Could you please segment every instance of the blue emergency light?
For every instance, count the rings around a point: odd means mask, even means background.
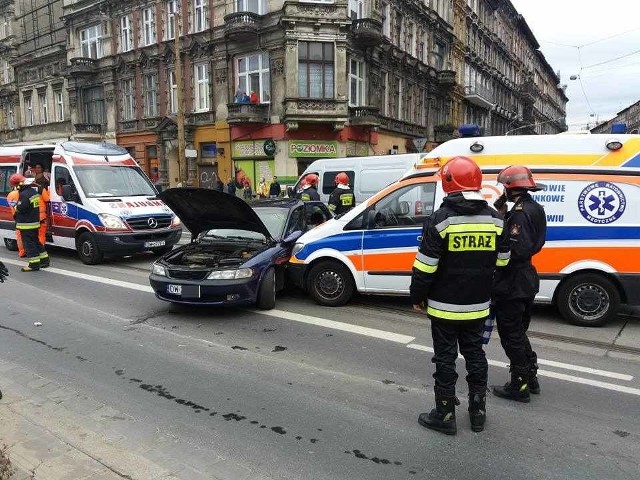
[[[481,137],[481,130],[479,125],[473,124],[464,124],[459,127],[460,136],[464,138],[469,137]]]
[[[625,123],[613,123],[611,127],[611,133],[614,134],[626,134],[627,130],[627,124]]]

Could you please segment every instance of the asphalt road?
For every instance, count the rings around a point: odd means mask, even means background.
[[[525,406],[489,396],[487,430],[477,435],[469,430],[463,362],[459,362],[458,436],[448,437],[418,426],[417,415],[433,406],[430,332],[426,318],[407,312],[406,301],[395,299],[362,299],[342,309],[321,308],[299,293],[279,297],[276,311],[260,312],[249,309],[182,308],[159,302],[149,290],[146,274],[152,257],[124,259],[93,267],[84,266],[70,253],[54,250],[51,270],[25,275],[12,263],[10,281],[0,286],[3,305],[0,315],[0,362],[21,366],[10,374],[36,375],[56,388],[74,393],[75,415],[59,416],[60,427],[100,433],[102,438],[159,463],[184,463],[203,476],[184,473],[177,478],[205,478],[221,467],[224,458],[253,472],[242,478],[301,479],[489,479],[637,479],[640,475],[640,352],[608,350],[598,343],[597,330],[584,331],[564,324],[551,309],[537,309],[534,324],[543,326],[548,335],[534,342],[541,360],[542,393]],[[507,381],[506,359],[495,337],[488,348],[491,384]],[[555,341],[552,335],[571,336],[573,330],[581,341]],[[97,439],[77,446],[85,450],[100,449]],[[10,252],[1,250],[0,259],[15,259]]]

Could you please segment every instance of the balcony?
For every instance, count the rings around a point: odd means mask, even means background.
[[[371,18],[364,18],[360,19],[353,19],[351,29],[355,43],[363,47],[372,47],[381,44],[383,41],[382,22]]]
[[[95,73],[97,64],[97,60],[95,59],[84,57],[75,57],[70,60],[70,64],[68,70],[69,75],[90,75]]]
[[[89,136],[102,136],[103,129],[102,124],[86,123],[78,123],[74,125],[74,130],[76,135]]]
[[[456,72],[451,70],[442,70],[437,72],[437,81],[440,86],[445,87],[451,87],[456,85]]]
[[[485,109],[489,110],[494,107],[493,97],[490,90],[484,86],[478,85],[466,85],[465,88],[465,98],[468,102]]]
[[[377,127],[380,125],[379,114],[379,110],[377,107],[365,106],[357,106],[355,107],[349,107],[350,124],[354,126],[373,127]]]
[[[227,38],[231,40],[245,40],[256,37],[259,29],[260,15],[252,12],[236,12],[224,16],[224,31]]]
[[[524,102],[532,104],[535,103],[536,98],[538,97],[538,93],[534,82],[528,81],[518,86],[518,90]]]
[[[269,112],[270,104],[232,103],[227,105],[228,109],[228,115],[227,122],[231,124],[265,123],[269,123]]]
[[[333,124],[334,130],[341,130],[349,119],[349,114],[346,100],[328,99],[285,98],[284,103],[284,120],[289,130],[293,130],[297,129],[299,123],[317,123]]]

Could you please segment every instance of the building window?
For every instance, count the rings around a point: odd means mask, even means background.
[[[144,106],[144,113],[145,117],[156,117],[158,112],[157,99],[157,87],[158,83],[156,74],[148,74],[143,76],[143,84]]]
[[[96,59],[102,58],[103,54],[102,50],[101,31],[100,25],[95,25],[79,31],[81,51],[81,57]]]
[[[395,14],[395,20],[394,37],[393,42],[398,48],[402,48],[403,28],[404,23],[402,14],[396,11]]]
[[[434,67],[438,70],[444,69],[445,65],[445,61],[446,47],[442,42],[436,41],[434,44],[434,49],[433,53],[434,57]]]
[[[64,105],[62,89],[54,92],[55,104],[55,117],[57,122],[61,122],[64,121]]]
[[[414,23],[410,22],[406,28],[405,47],[406,52],[413,56],[416,55],[415,43],[416,27]]]
[[[252,12],[261,15],[267,14],[266,0],[236,0],[236,12]],[[321,2],[324,3],[330,3],[328,2]]]
[[[100,87],[92,87],[84,89],[82,93],[84,112],[84,119],[87,124],[101,125],[105,123],[105,108],[104,103],[103,88],[99,86]]]
[[[208,28],[208,6],[207,4],[208,0],[194,0],[194,26],[195,32],[199,32],[203,31]]]
[[[176,21],[177,5],[177,0],[169,0],[166,4],[166,15],[165,36],[165,40],[170,40],[175,38]]]
[[[325,42],[299,42],[298,51],[298,72],[299,96],[305,98],[334,98],[334,44]]]
[[[32,100],[31,96],[24,98],[25,112],[25,122],[26,126],[32,126],[34,123],[33,107]]]
[[[6,60],[2,60],[2,81],[5,85],[10,83],[11,81],[11,74],[10,65],[8,61]]]
[[[266,53],[259,53],[237,59],[238,87],[241,93],[245,93],[249,95],[254,91],[257,96],[257,103],[270,103],[270,81],[269,58]]]
[[[364,62],[352,59],[350,60],[349,79],[349,106],[362,106],[365,104],[364,97]]]
[[[172,70],[168,72],[169,99],[168,107],[169,113],[176,113],[178,104],[177,97],[177,84],[176,80],[175,71]]]
[[[390,5],[387,3],[383,3],[381,8],[382,18],[382,23],[383,35],[388,38],[391,38],[391,33],[390,35],[391,27],[391,16]]]
[[[195,90],[195,99],[194,103],[195,111],[207,111],[210,109],[209,94],[209,65],[205,63],[206,64],[198,64],[194,66]]]
[[[16,125],[15,124],[15,116],[12,107],[9,107],[9,109],[7,113],[7,128],[10,129],[14,129]]]
[[[135,117],[135,103],[134,80],[131,78],[122,80],[122,100],[123,104],[122,119],[125,120],[133,120]]]
[[[48,101],[46,93],[40,93],[38,96],[39,105],[39,109],[40,123],[43,124],[48,124],[48,106],[47,101]]]
[[[364,0],[349,0],[348,9],[349,7],[349,16],[352,20],[364,18]]]
[[[155,14],[154,7],[150,7],[143,10],[143,45],[146,46],[156,43],[156,37]]]
[[[133,37],[131,19],[130,15],[126,15],[120,18],[120,44],[121,52],[125,52],[129,51],[133,49]]]

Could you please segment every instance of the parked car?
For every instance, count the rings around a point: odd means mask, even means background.
[[[327,207],[320,202],[304,202],[293,199],[266,199],[250,204],[235,196],[214,190],[201,188],[172,188],[159,193],[159,198],[173,210],[191,233],[192,239],[190,243],[179,247],[159,258],[153,265],[149,281],[158,299],[183,304],[228,305],[254,304],[261,309],[271,309],[275,307],[276,293],[284,287],[287,264],[293,245],[303,232],[332,217]]]

